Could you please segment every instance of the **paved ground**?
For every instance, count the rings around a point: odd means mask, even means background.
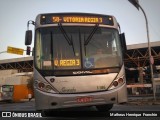
[[[152,97],[154,96],[145,97],[141,96],[143,97],[129,97],[128,99],[128,103],[126,104],[130,104],[131,106],[131,104],[136,105],[160,105],[160,97],[156,98],[156,100]]]
[[[141,111],[147,111],[151,110],[152,111],[159,111],[160,109],[160,99],[154,100],[153,97],[129,97],[129,99],[128,103],[122,104],[115,104],[111,111],[138,111],[136,110]],[[12,103],[0,102],[0,111],[11,111],[9,110],[16,111],[26,111],[28,110],[35,111],[35,100],[33,99],[30,101],[26,99],[18,103]],[[95,108],[93,108],[91,109],[88,110],[95,111]],[[84,109],[80,111],[86,110],[88,109]]]
[[[62,112],[55,112],[51,114],[48,114],[47,117],[52,119],[61,120],[77,119],[79,120],[87,118],[87,120],[108,120],[106,119],[115,120],[126,120],[131,119],[131,117],[122,117],[124,118],[120,117],[109,117],[108,119],[108,114],[104,113],[98,113],[95,107],[90,107],[92,108],[78,108],[73,110],[73,109]],[[130,97],[129,100],[129,102],[125,104],[115,104],[113,108],[109,111],[112,113],[113,112],[120,113],[126,111],[127,113],[129,112],[133,113],[137,111],[138,112],[146,112],[152,113],[152,111],[156,113],[159,111],[160,111],[160,99],[154,100],[153,97],[141,98],[142,97]],[[22,102],[16,103],[12,103],[0,102],[0,111],[35,111],[35,101],[33,98],[31,101],[25,100],[20,101]],[[141,120],[141,118],[145,119],[146,120],[159,120],[160,118],[156,117],[157,118],[147,117],[140,117],[138,118],[133,116],[132,119],[137,120],[137,119]],[[17,118],[15,119],[17,120]]]

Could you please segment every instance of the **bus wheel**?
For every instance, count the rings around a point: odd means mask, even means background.
[[[59,111],[58,110],[54,110],[50,109],[52,110],[42,110],[42,114],[46,117],[50,117],[55,115],[59,115]]]
[[[110,110],[111,108],[112,110],[113,104],[107,104],[105,105],[100,105],[96,106],[97,110],[101,112],[106,112]]]
[[[43,110],[42,112],[45,117],[48,117],[52,115],[52,111],[48,110]]]

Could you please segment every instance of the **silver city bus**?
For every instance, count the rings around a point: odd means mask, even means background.
[[[31,45],[32,38],[32,32],[29,28],[29,24],[35,25],[34,55],[34,86],[36,109],[39,110],[44,110],[85,106],[96,106],[97,109],[101,111],[106,111],[112,108],[114,103],[123,103],[127,101],[127,95],[125,75],[123,58],[123,54],[126,48],[124,33],[122,35],[120,32],[120,28],[114,16],[97,14],[81,13],[51,13],[49,14],[39,14],[36,18],[35,22],[33,21],[28,21],[28,29],[26,32],[25,45]]]

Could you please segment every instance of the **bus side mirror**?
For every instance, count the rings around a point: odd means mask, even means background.
[[[123,49],[123,51],[127,51],[126,41],[125,36],[125,34],[123,33],[119,35],[120,37],[121,44]]]
[[[32,41],[32,30],[27,30],[25,36],[25,45],[31,45]]]

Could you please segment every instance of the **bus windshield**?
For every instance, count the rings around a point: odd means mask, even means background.
[[[99,68],[120,67],[122,64],[122,56],[120,44],[118,31],[116,29],[96,26],[89,27],[87,26],[53,26],[55,27],[50,27],[38,28],[36,31],[35,53],[35,64],[38,69],[43,70],[64,70],[69,69],[67,70],[82,69],[95,69]]]
[[[3,85],[2,88],[2,92],[13,92],[13,85]]]

